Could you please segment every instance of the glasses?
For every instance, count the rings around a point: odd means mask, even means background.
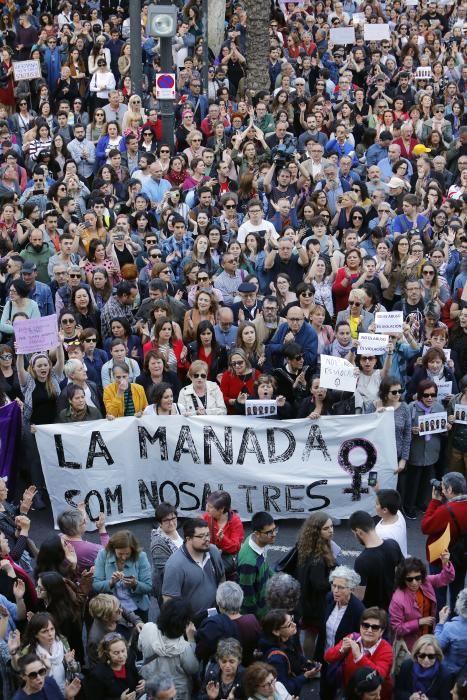
[[[236,205],[234,204],[225,204],[224,207],[228,209],[235,209],[236,207]]]
[[[62,318],[62,323],[66,324],[70,324],[75,322],[75,319],[73,318],[68,319],[64,318]]]
[[[361,306],[361,302],[355,301],[349,301],[349,305],[352,306],[360,307]]]
[[[435,273],[435,271],[431,270],[423,270],[422,273],[424,275],[434,275]]]
[[[423,393],[422,396],[424,398],[436,398],[437,394],[435,393]]]
[[[293,359],[299,361],[304,359],[304,355],[303,354],[299,354],[295,356],[294,355]]]
[[[313,295],[313,293],[309,291],[305,291],[301,293],[300,296],[307,297],[312,297]]]
[[[274,527],[273,529],[265,531],[260,531],[260,533],[268,537],[277,535],[279,531],[279,529],[278,527]]]
[[[161,519],[161,523],[169,523],[177,520],[177,515],[173,515],[171,516],[166,518],[162,520]]]
[[[373,624],[365,622],[362,622],[360,626],[361,626],[362,629],[367,630],[377,631],[381,629],[381,626],[378,624]]]
[[[200,276],[196,279],[199,281],[208,281],[209,279],[209,277],[207,276]]]
[[[332,583],[331,586],[332,589],[337,590],[346,590],[350,587],[346,586],[344,586]]]
[[[240,366],[244,364],[244,360],[232,360],[231,363],[232,366]]]
[[[167,149],[164,149],[160,150],[160,153],[163,154],[169,154],[170,152],[171,151]]]
[[[401,395],[402,393],[402,389],[394,389],[396,390],[391,390],[388,392],[392,395]]]
[[[20,101],[19,106],[21,106],[27,105],[27,102],[23,101],[25,102],[21,102]]]
[[[273,679],[267,680],[262,683],[259,687],[273,687],[277,681],[276,680],[274,677]]]
[[[26,675],[27,678],[31,679],[35,679],[39,676],[40,677],[44,677],[47,673],[47,669],[43,667],[37,671],[33,671],[27,674]]]
[[[210,538],[210,534],[208,533],[205,534],[193,535],[192,539],[198,539],[209,540]]]
[[[437,109],[433,111],[435,112],[433,113],[444,113],[444,109]]]
[[[143,132],[143,135],[146,136],[152,136],[152,132],[150,131],[146,131],[148,132]],[[163,152],[162,150],[161,153]],[[169,151],[164,151],[167,152]]]
[[[199,138],[193,138],[192,141],[192,143],[197,142],[201,142],[201,139]]]
[[[352,219],[358,220],[356,219],[361,220],[364,218],[360,215],[354,215],[353,214]]]
[[[292,322],[300,322],[304,320],[303,318],[295,317],[290,317],[288,320]]]
[[[6,353],[1,355],[0,354],[0,359],[5,361],[7,360],[11,360],[13,359],[13,355],[10,353]]]
[[[417,658],[424,660],[425,659],[432,660],[436,659],[436,654],[426,653],[418,653],[417,656]]]
[[[406,582],[411,582],[418,581],[418,582],[422,580],[422,578],[423,578],[421,574],[417,575],[411,576],[406,576],[405,578]]]
[[[206,379],[207,377],[208,376],[204,373],[194,373],[192,377],[197,379],[200,378]]]
[[[70,273],[70,278],[80,279],[81,278],[81,274],[75,273],[77,274],[73,273]]]
[[[97,338],[93,337],[94,338],[90,338],[84,339],[84,342],[95,343],[97,343]]]

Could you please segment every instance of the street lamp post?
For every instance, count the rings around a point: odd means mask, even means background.
[[[131,0],[129,4],[130,32],[131,63],[130,68],[130,72],[132,87],[132,92],[142,97],[142,55],[141,32],[141,0]]]
[[[160,90],[160,85],[157,81],[160,80],[162,74],[168,74],[167,79],[170,84],[173,68],[172,37],[176,35],[177,27],[177,7],[174,5],[161,5],[150,5],[148,9],[148,19],[147,24],[149,36],[156,37],[160,39],[160,57],[161,75],[156,73],[156,84]],[[159,94],[159,98],[162,126],[162,137],[164,142],[168,143],[173,153],[174,145],[174,97],[165,97],[163,93]]]

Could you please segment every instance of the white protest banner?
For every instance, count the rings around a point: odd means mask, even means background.
[[[25,61],[13,62],[14,81],[25,80],[30,80],[42,77],[40,63],[38,60],[27,60]]]
[[[436,413],[430,413],[423,416],[419,416],[418,419],[419,434],[422,435],[440,433],[447,431],[447,412],[438,412]]]
[[[324,388],[334,389],[344,391],[355,391],[356,385],[355,367],[347,360],[342,358],[324,355],[321,355],[320,378],[320,386]]]
[[[389,336],[387,335],[364,333],[359,333],[358,338],[358,353],[362,355],[381,355],[385,353],[387,349],[389,341]]]
[[[455,412],[454,414],[455,418],[455,422],[461,424],[467,424],[467,405],[459,404],[455,404]]]
[[[452,381],[440,381],[438,384],[438,393],[437,398],[438,400],[442,400],[444,399],[448,396],[452,394]]]
[[[354,27],[344,27],[342,28],[334,28],[330,29],[330,42],[334,45],[351,45],[355,43],[355,31]]]
[[[16,320],[13,325],[15,333],[15,337],[18,353],[25,354],[48,350],[57,347],[59,341],[57,321],[57,316],[54,314],[48,316],[30,319]]]
[[[364,41],[379,41],[383,40],[390,39],[390,29],[389,24],[364,24]]]
[[[431,79],[432,75],[432,71],[430,66],[421,66],[416,68],[415,79],[418,80],[427,80]]]
[[[253,417],[264,417],[272,415],[277,415],[277,406],[275,398],[274,400],[246,400],[245,405],[245,415]]]
[[[376,312],[375,317],[375,327],[377,333],[402,333],[403,327],[403,311],[398,311],[390,312],[384,311],[386,312]]]
[[[148,416],[75,423],[37,426],[36,437],[47,487],[55,518],[62,511],[84,501],[90,519],[95,519],[100,511],[106,512],[108,522],[121,522],[153,516],[155,505],[164,500],[175,504],[181,516],[192,516],[204,512],[207,495],[213,490],[224,489],[231,494],[233,506],[246,521],[258,510],[270,511],[276,518],[305,518],[314,510],[324,509],[334,517],[347,518],[356,508],[374,512],[374,494],[368,486],[369,471],[376,471],[380,488],[395,488],[394,468],[397,463],[393,411],[384,411],[360,416],[324,416],[315,422],[307,419],[284,421],[270,420],[253,422],[246,416],[207,416],[192,418],[180,416]]]

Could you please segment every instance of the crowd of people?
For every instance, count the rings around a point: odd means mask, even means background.
[[[177,32],[172,41],[176,86],[174,139],[164,140],[155,78],[160,69],[160,42],[147,34],[148,2],[141,12],[141,57],[130,49],[129,0],[5,0],[0,6],[0,412],[16,402],[21,410],[13,472],[0,485],[0,679],[4,699],[101,697],[105,700],[252,698],[272,700],[300,696],[318,676],[321,698],[424,700],[467,697],[467,594],[466,590],[467,472],[467,213],[466,8],[463,2],[381,0],[274,0],[263,32],[270,56],[261,91],[251,92],[247,60],[256,60],[248,43],[249,19],[243,2],[227,0],[224,38],[218,55],[206,50],[201,1],[178,2]],[[226,491],[212,493],[203,519],[187,519],[178,533],[176,507],[165,502],[158,505],[149,557],[129,530],[107,534],[103,515],[97,522],[100,546],[83,539],[87,521],[81,508],[59,517],[60,535],[52,534],[37,548],[30,534],[29,510],[47,507],[47,496],[35,434],[38,425],[150,416],[246,415],[253,420],[319,420],[324,416],[393,412],[397,489],[376,491],[377,527],[369,513],[354,511],[348,523],[364,549],[352,569],[342,563],[329,514],[319,511],[305,521],[284,567],[273,573],[266,554],[278,531],[270,513],[254,513],[248,538]],[[19,353],[15,322],[57,315],[59,344],[49,352]],[[418,520],[431,545],[450,525],[451,545],[430,567],[407,547],[405,519]],[[335,391],[321,386],[320,369],[323,355],[347,360],[354,368],[355,392]],[[402,320],[381,354],[361,351],[359,334],[376,334],[378,312],[401,312]],[[37,77],[16,80],[15,64],[36,60]],[[143,61],[143,90],[137,95],[131,81],[131,62]],[[332,30],[354,28],[355,43],[332,44]],[[380,40],[364,40],[367,25],[380,25]],[[147,617],[156,600],[159,613]]]

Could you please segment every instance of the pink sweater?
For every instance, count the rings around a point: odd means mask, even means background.
[[[403,589],[398,588],[394,593],[391,600],[389,608],[390,619],[392,628],[399,638],[403,637],[410,651],[419,635],[419,619],[423,616],[417,604],[415,594],[408,590],[407,588]],[[431,615],[436,617],[437,609],[436,597],[434,589],[448,585],[455,578],[455,569],[450,561],[440,574],[428,575],[425,580],[421,585],[421,591],[431,602],[430,616]]]
[[[109,540],[109,536],[108,533],[101,533],[99,536],[100,540],[100,544],[95,543],[85,540],[67,540],[73,547],[77,555],[77,571],[80,575],[84,569],[88,569],[95,565],[95,560],[99,552],[105,547]]]

